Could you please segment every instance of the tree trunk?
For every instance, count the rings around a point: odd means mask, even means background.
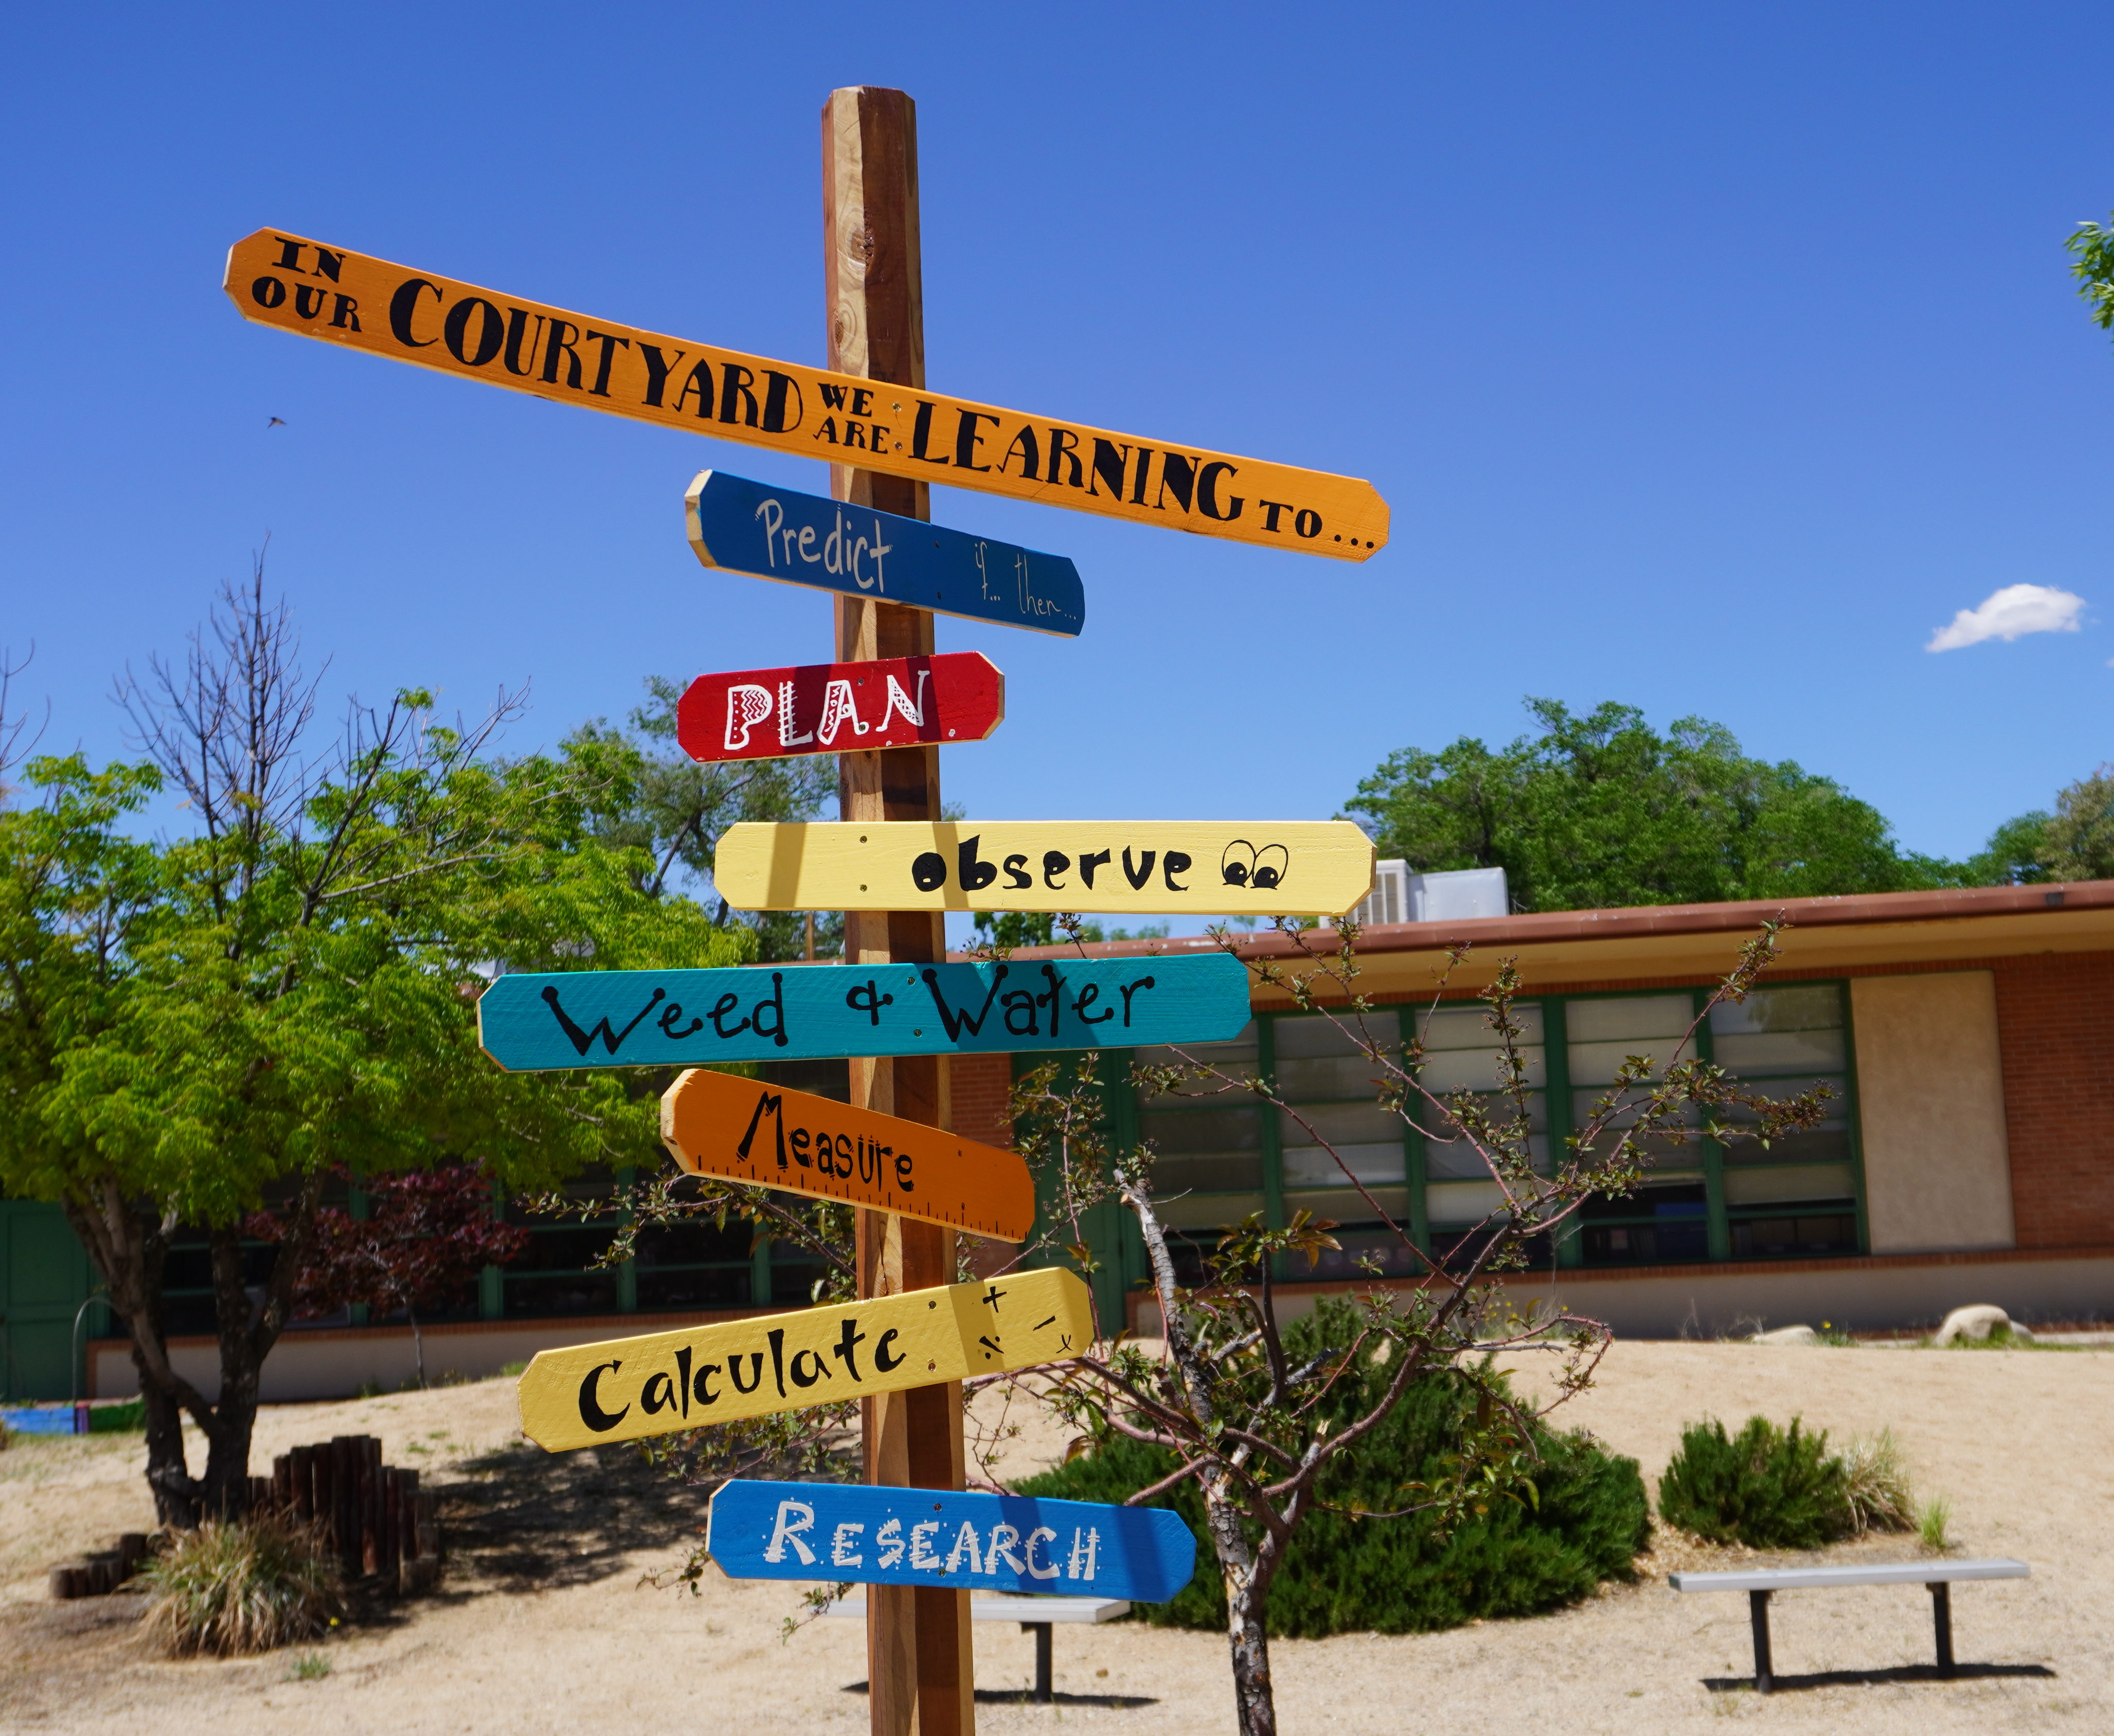
[[[169,1363],[162,1306],[167,1239],[166,1226],[121,1195],[108,1178],[91,1199],[69,1198],[63,1203],[70,1223],[102,1277],[113,1309],[126,1323],[141,1386],[148,1450],[147,1475],[160,1523],[189,1529],[205,1518],[240,1518],[249,1510],[249,1457],[264,1358],[282,1330],[289,1311],[294,1275],[312,1234],[323,1179],[320,1170],[308,1177],[291,1209],[288,1232],[279,1245],[260,1307],[243,1282],[240,1231],[236,1225],[214,1230],[209,1238],[222,1381],[218,1401],[211,1404]],[[208,1439],[208,1460],[203,1480],[188,1471],[181,1424],[185,1412]]]
[[[1275,1558],[1274,1552],[1260,1553],[1251,1546],[1243,1523],[1245,1516],[1222,1474],[1206,1473],[1201,1478],[1209,1526],[1227,1595],[1229,1641],[1238,1730],[1242,1736],[1275,1736],[1276,1726],[1265,1620],[1268,1586]]]
[[[1265,1612],[1265,1598],[1251,1569],[1242,1569],[1229,1564],[1222,1565],[1229,1604],[1229,1632],[1238,1729],[1242,1736],[1275,1736],[1276,1726]]]
[[[181,1424],[184,1410],[204,1406],[202,1399],[168,1365],[162,1306],[167,1238],[161,1224],[146,1212],[129,1202],[106,1179],[97,1197],[87,1201],[69,1196],[62,1203],[70,1223],[102,1279],[112,1309],[125,1323],[132,1340],[131,1354],[140,1380],[148,1451],[147,1476],[160,1523],[188,1529],[198,1523],[199,1486],[188,1471]]]
[[[210,1231],[210,1248],[216,1305],[221,1383],[209,1436],[202,1500],[207,1516],[223,1522],[246,1517],[249,1500],[249,1457],[260,1383],[262,1356],[255,1343],[253,1298],[243,1280],[240,1230],[230,1225]]]

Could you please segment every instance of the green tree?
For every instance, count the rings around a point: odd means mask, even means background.
[[[838,793],[837,764],[835,754],[718,763],[694,762],[678,744],[676,712],[683,688],[664,677],[648,677],[648,701],[633,710],[621,731],[600,719],[576,732],[571,744],[611,749],[636,758],[628,799],[597,819],[597,833],[606,842],[634,852],[636,890],[656,899],[678,882],[694,888],[717,907],[715,919],[722,925],[734,922],[754,931],[759,958],[766,961],[800,957],[806,950],[808,917],[815,917],[817,956],[833,956],[842,950],[841,912],[735,912],[710,892],[717,845],[729,826],[743,822],[779,822],[810,820]]]
[[[2093,321],[2103,329],[2114,330],[2114,227],[2086,220],[2066,239],[2066,248],[2074,255],[2071,272],[2079,282],[2078,294],[2088,303]]]
[[[2044,831],[2049,877],[2065,880],[2114,878],[2114,766],[2103,764],[2090,776],[2066,787],[2058,793],[2056,813],[2047,819]]]
[[[30,762],[30,800],[0,811],[0,1189],[62,1203],[127,1328],[146,1403],[149,1482],[165,1523],[242,1511],[262,1363],[286,1323],[327,1175],[476,1164],[510,1187],[548,1184],[588,1162],[626,1161],[655,1147],[652,1080],[502,1074],[478,1048],[474,1007],[480,969],[730,964],[752,953],[752,937],[715,927],[694,903],[653,895],[638,851],[611,838],[614,818],[638,800],[639,756],[620,742],[574,740],[559,756],[498,761],[488,751],[507,704],[474,729],[437,725],[426,694],[408,691],[380,710],[351,706],[333,749],[313,749],[316,684],[304,678],[286,609],[265,605],[260,568],[246,588],[230,589],[183,658],[120,684],[147,758],[94,771],[79,756]],[[162,1315],[162,1268],[180,1225],[206,1231],[217,1328],[220,1388],[212,1399],[170,1363]],[[169,787],[182,795],[187,835],[153,842],[131,835],[144,805]],[[245,1246],[243,1220],[268,1204],[285,1231],[276,1248]],[[181,1424],[187,1413],[208,1443],[202,1475],[186,1464]]]
[[[1369,827],[1384,856],[1403,858],[1417,872],[1502,866],[1517,908],[1546,910],[1890,891],[1952,882],[1956,869],[1899,850],[1882,815],[1828,780],[1788,761],[1773,764],[1746,756],[1729,730],[1697,717],[1679,719],[1662,735],[1636,708],[1608,702],[1580,716],[1554,699],[1528,699],[1539,730],[1494,751],[1476,739],[1462,737],[1436,753],[1414,748],[1397,751],[1361,784],[1347,808]]]
[[[2043,883],[2061,877],[2052,870],[2048,831],[2052,817],[2044,810],[2034,810],[2006,822],[1997,828],[1982,850],[1961,865],[1961,879],[1969,886],[2000,886]]]

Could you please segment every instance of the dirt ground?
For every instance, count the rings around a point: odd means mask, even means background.
[[[1838,1434],[1894,1427],[1924,1491],[1950,1496],[1961,1549],[2029,1561],[2031,1580],[1960,1587],[1953,1600],[1961,1679],[1933,1678],[1929,1596],[1919,1587],[1870,1587],[1779,1596],[1774,1624],[1778,1694],[1751,1693],[1745,1598],[1672,1595],[1664,1571],[1725,1561],[1646,1557],[1646,1578],[1553,1615],[1420,1636],[1278,1642],[1273,1648],[1281,1723],[1288,1732],[1657,1732],[1708,1728],[1725,1717],[1777,1730],[1936,1736],[1938,1732],[2114,1729],[2114,1351],[1945,1352],[1636,1342],[1618,1345],[1567,1415],[1657,1475],[1686,1418],[1800,1415]],[[567,1734],[586,1729],[858,1729],[867,1721],[862,1625],[832,1619],[780,1639],[798,1587],[708,1576],[701,1596],[641,1585],[642,1575],[680,1560],[704,1511],[693,1493],[653,1477],[620,1448],[550,1457],[519,1439],[510,1381],[272,1412],[259,1426],[254,1467],[294,1444],[353,1431],[380,1434],[389,1462],[419,1465],[442,1486],[451,1560],[440,1593],[345,1628],[318,1649],[328,1674],[297,1680],[291,1656],[172,1664],[141,1649],[136,1596],[51,1602],[43,1584],[49,1564],[151,1523],[136,1436],[22,1441],[0,1457],[0,1730],[303,1736],[310,1732]],[[979,1728],[996,1734],[1072,1725],[1155,1735],[1232,1729],[1224,1647],[1219,1637],[1119,1624],[1057,1629],[1055,1705],[1024,1704],[1033,1640],[1008,1624],[976,1630]],[[1914,1545],[1897,1537],[1860,1548],[1883,1559],[1911,1559]],[[1056,1437],[1037,1427],[1018,1446],[1023,1459],[1050,1451]]]

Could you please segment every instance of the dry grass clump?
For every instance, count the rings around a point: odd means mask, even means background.
[[[1901,1450],[1890,1428],[1883,1428],[1874,1436],[1851,1437],[1837,1456],[1843,1471],[1842,1496],[1852,1534],[1861,1536],[1868,1531],[1903,1532],[1917,1529],[1918,1518],[1911,1484]]]
[[[312,1529],[268,1517],[218,1524],[209,1523],[171,1537],[139,1578],[153,1598],[145,1630],[172,1656],[210,1653],[225,1656],[259,1652],[325,1633],[341,1607],[335,1564],[327,1558]]]

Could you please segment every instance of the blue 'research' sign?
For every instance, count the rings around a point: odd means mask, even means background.
[[[735,1480],[724,1483],[711,1501],[707,1546],[714,1560],[732,1578],[821,1580],[1165,1601],[1187,1585],[1195,1569],[1195,1536],[1180,1514],[1162,1509],[907,1487]]]
[[[689,540],[700,561],[708,567],[891,602],[939,612],[1066,636],[1077,636],[1084,624],[1083,586],[1073,561],[922,521],[709,470],[699,473],[685,496]]]

